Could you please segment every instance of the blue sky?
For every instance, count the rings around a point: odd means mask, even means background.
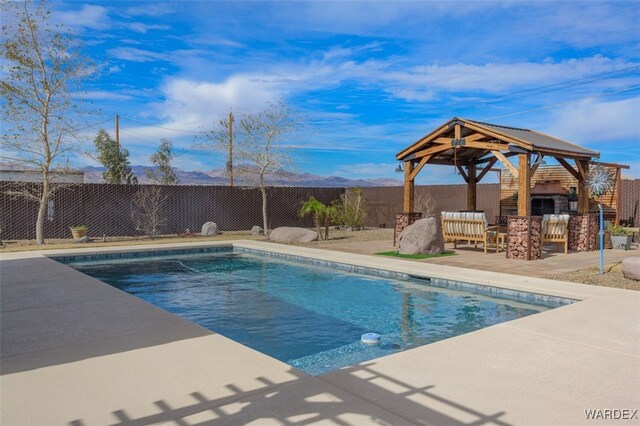
[[[254,111],[281,97],[308,117],[308,129],[295,153],[297,171],[357,178],[395,178],[395,153],[453,116],[535,129],[602,152],[602,161],[629,163],[633,167],[627,174],[640,178],[640,7],[638,2],[525,2],[355,2],[143,1],[89,2],[53,2],[54,16],[76,32],[86,45],[86,53],[99,65],[100,75],[86,86],[86,96],[101,112],[95,119],[113,134],[113,115],[121,115],[121,143],[130,150],[133,164],[145,164],[161,138],[170,138],[182,154],[175,164],[183,169],[201,170],[223,167],[223,157],[192,151],[193,133],[210,127],[231,109]],[[452,183],[462,179],[450,169],[433,166],[420,173],[417,183]]]

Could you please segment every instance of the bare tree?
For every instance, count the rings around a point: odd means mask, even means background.
[[[154,239],[159,235],[159,231],[162,226],[166,225],[167,220],[163,213],[164,204],[168,198],[163,192],[162,187],[154,185],[141,185],[134,195],[131,208],[131,217],[136,229],[145,233],[149,238]]]
[[[422,218],[432,217],[436,217],[439,213],[439,209],[436,200],[431,193],[427,189],[423,187],[420,191],[417,192],[415,201],[416,211],[422,212]]]
[[[266,177],[280,173],[291,164],[291,148],[296,131],[302,127],[302,117],[290,109],[282,99],[275,103],[268,103],[266,108],[260,112],[240,114],[235,120],[238,124],[234,129],[234,144],[233,148],[234,162],[239,166],[234,168],[234,174],[245,178],[249,181],[251,186],[260,190],[262,197],[263,228],[266,235],[268,229]],[[196,146],[226,153],[229,149],[229,123],[228,119],[222,119],[216,128],[212,130],[199,140]]]
[[[61,24],[52,24],[49,20],[50,13],[43,2],[34,3],[26,0],[22,3],[14,2],[3,2],[1,6],[3,15],[0,72],[2,76],[0,88],[2,120],[1,158],[25,168],[38,170],[42,175],[42,186],[24,186],[13,194],[25,197],[39,203],[36,224],[36,244],[44,244],[43,228],[49,198],[58,187],[52,176],[68,169],[68,154],[76,150],[77,128],[73,123],[80,113],[72,98],[73,91],[79,89],[81,81],[94,71],[88,59],[81,54],[78,43]]]

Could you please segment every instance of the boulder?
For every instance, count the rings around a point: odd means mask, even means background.
[[[271,241],[285,243],[306,243],[318,240],[318,233],[315,231],[309,230],[305,228],[293,227],[279,227],[271,231],[269,238]]]
[[[440,220],[436,217],[429,217],[421,219],[406,227],[399,235],[399,253],[404,254],[440,254],[444,252],[444,243],[442,233]]]
[[[207,222],[202,226],[201,231],[201,235],[206,236],[217,236],[219,233],[218,226],[216,223],[212,222]]]
[[[257,226],[253,226],[251,229],[251,235],[255,236],[262,235],[264,234],[263,230],[261,227]]]
[[[633,280],[640,281],[640,256],[634,256],[630,257],[622,259],[622,272],[625,278]]]

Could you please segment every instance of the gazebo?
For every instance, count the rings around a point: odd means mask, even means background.
[[[577,179],[578,205],[577,216],[572,218],[584,232],[578,233],[595,242],[595,234],[594,219],[589,216],[589,193],[586,183],[590,160],[600,157],[599,153],[551,136],[529,129],[510,127],[454,117],[397,154],[397,160],[404,162],[403,214],[399,221],[401,227],[412,223],[419,215],[414,212],[414,182],[417,175],[429,164],[444,165],[456,167],[467,184],[467,210],[476,212],[476,186],[498,161],[518,179],[517,218],[521,220],[514,226],[508,225],[509,240],[513,236],[519,241],[526,240],[526,255],[522,258],[532,259],[539,258],[536,254],[531,254],[531,245],[542,246],[532,235],[540,232],[539,218],[531,218],[531,178],[544,157],[552,157]],[[517,156],[517,166],[510,161]]]

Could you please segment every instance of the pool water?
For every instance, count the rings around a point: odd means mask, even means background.
[[[340,271],[327,267],[315,266],[245,253],[229,252],[83,262],[71,262],[70,266],[128,293],[313,375],[427,344],[550,309],[546,306],[530,304],[430,286],[423,282],[403,281]],[[361,335],[368,332],[381,334],[380,344],[372,346],[360,342]]]

